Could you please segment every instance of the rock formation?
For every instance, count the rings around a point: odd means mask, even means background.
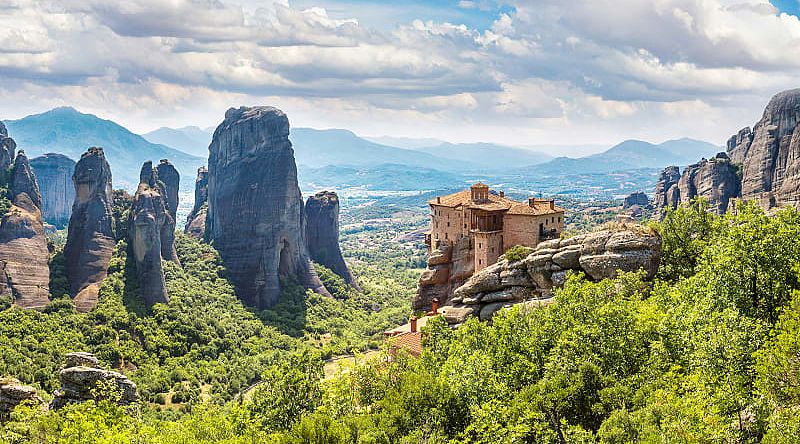
[[[800,121],[800,88],[778,93],[769,102],[760,121],[756,123],[752,130],[746,127],[728,140],[728,153],[733,162],[742,165],[741,195],[745,199],[756,200],[766,209],[776,206],[792,205],[796,207],[800,205],[800,131],[797,126]]]
[[[42,213],[44,221],[60,229],[66,227],[70,218],[72,206],[75,199],[75,189],[71,180],[76,164],[72,159],[61,154],[50,153],[31,159],[30,163],[37,180],[42,197]]]
[[[656,208],[656,219],[662,219],[665,209],[675,209],[680,201],[679,191],[677,186],[680,179],[680,169],[676,166],[669,166],[663,170],[657,183],[652,205]]]
[[[703,159],[698,163],[688,166],[684,171],[678,184],[680,202],[689,202],[696,197],[702,197],[707,200],[712,210],[719,214],[723,214],[727,211],[729,200],[740,197],[740,180],[737,174],[737,168],[730,160],[726,153],[721,153],[709,160]]]
[[[8,136],[8,132],[4,124],[0,120],[0,171],[4,171],[12,165],[15,156],[16,144],[14,140]]]
[[[10,411],[23,402],[29,402],[43,405],[44,401],[38,396],[36,389],[30,386],[24,385],[18,380],[11,378],[0,378],[0,421],[7,419]]]
[[[89,311],[96,305],[100,285],[107,274],[107,269],[115,244],[115,239],[112,224],[112,174],[102,148],[92,147],[83,154],[76,165],[72,177],[75,193],[75,197],[69,223],[67,241],[64,250],[67,274],[71,293],[75,298],[76,307],[80,311]]]
[[[262,309],[274,305],[279,299],[281,288],[280,278],[294,278],[302,285],[322,293],[327,294],[311,266],[305,240],[304,207],[298,184],[295,160],[289,136],[289,123],[285,113],[273,107],[240,107],[227,110],[224,121],[216,128],[209,150],[208,214],[206,220],[209,237],[221,255],[238,296],[248,305]]]
[[[54,394],[54,398],[51,404],[51,408],[58,409],[72,403],[78,403],[90,400],[107,399],[103,389],[109,387],[117,392],[113,398],[119,405],[126,405],[138,401],[137,386],[127,377],[117,372],[100,368],[97,359],[89,353],[69,353],[67,357],[67,366],[58,373],[61,386]]]
[[[339,201],[338,196],[335,192],[327,191],[322,191],[308,198],[305,205],[306,227],[306,239],[309,252],[312,260],[328,268],[341,277],[350,285],[358,288],[356,281],[347,266],[342,256],[339,243]]]
[[[169,223],[170,217],[166,204],[165,190],[158,178],[157,170],[152,167],[152,162],[146,161],[143,166],[140,175],[140,183],[134,197],[128,220],[128,230],[129,244],[136,266],[140,295],[148,305],[168,302],[168,296],[161,261],[163,251],[173,251],[174,245],[165,245],[161,243],[173,238],[164,238],[164,225]]]
[[[454,290],[464,284],[474,273],[474,257],[469,238],[465,237],[458,240],[451,246],[446,244],[431,252],[427,260],[427,268],[420,276],[417,293],[412,302],[412,307],[416,310],[430,308],[435,297],[443,302],[447,301],[451,296]]]
[[[584,272],[588,279],[597,280],[616,277],[619,270],[630,271],[645,270],[648,280],[654,276],[659,266],[661,238],[636,224],[615,230],[603,230],[566,239],[558,239],[542,242],[525,258],[513,263],[504,258],[469,278],[465,284],[456,289],[453,295],[440,310],[449,323],[462,323],[467,316],[476,315],[482,320],[487,320],[496,312],[507,306],[524,302],[545,300],[551,297],[551,288],[563,285],[568,272]]]
[[[195,198],[193,208],[187,218],[187,222],[184,231],[191,236],[201,240],[205,237],[206,227],[206,222],[208,203],[208,170],[204,167],[200,167],[197,172],[197,176],[195,184]]]
[[[641,192],[634,192],[624,198],[623,203],[623,209],[629,209],[634,206],[645,208],[650,206],[650,201],[648,197],[645,193]]]
[[[17,305],[23,308],[41,308],[49,303],[49,252],[40,209],[41,197],[36,180],[24,151],[20,151],[16,157],[11,174],[9,193],[12,205],[0,222],[0,267],[2,271],[0,281],[4,284],[0,293],[11,296]]]
[[[180,176],[176,168],[166,159],[162,159],[156,169],[158,179],[163,185],[163,196],[165,199],[165,205],[168,214],[163,225],[161,238],[162,256],[164,259],[179,263],[176,251],[174,246],[176,222],[177,218],[177,209],[179,201],[179,196]]]

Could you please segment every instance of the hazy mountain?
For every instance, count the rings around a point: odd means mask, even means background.
[[[724,148],[706,142],[692,139],[684,138],[656,144],[637,140],[627,140],[601,153],[579,158],[560,157],[543,164],[524,169],[528,174],[557,175],[593,173],[599,173],[647,168],[661,168],[671,165],[686,165],[696,162],[702,157],[711,157]]]
[[[435,156],[426,152],[404,149],[376,143],[359,137],[350,131],[341,129],[332,129],[322,130],[307,128],[292,128],[290,136],[294,149],[297,164],[313,168],[317,168],[330,165],[344,165],[360,167],[387,164],[394,164],[454,171],[479,167],[470,163],[456,164],[450,159]]]
[[[417,149],[435,146],[447,143],[446,141],[433,138],[421,138],[399,137],[388,136],[366,137],[363,138],[372,142],[405,149]]]
[[[416,149],[442,158],[469,162],[489,169],[503,169],[540,164],[552,160],[553,156],[540,152],[525,149],[486,143],[463,143],[457,144],[443,143],[436,146],[423,147]]]
[[[461,175],[428,168],[394,164],[385,164],[366,167],[343,166],[331,165],[318,168],[312,168],[302,165],[298,166],[298,176],[302,189],[337,188],[363,187],[373,190],[428,190],[446,188],[461,185],[465,179]]]
[[[208,158],[208,147],[212,139],[213,131],[209,132],[194,126],[189,126],[181,128],[171,128],[163,127],[148,133],[142,135],[144,138],[153,143],[166,145],[193,155],[205,158]]]

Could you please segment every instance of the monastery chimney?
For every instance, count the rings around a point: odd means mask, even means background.
[[[504,191],[499,191],[499,195],[502,199],[503,197],[504,199],[505,195]]]
[[[412,316],[410,320],[410,332],[415,333],[417,330],[417,320],[416,316]]]
[[[440,204],[441,202],[441,196],[437,196],[437,203]]]
[[[549,202],[550,209],[553,210],[555,209],[555,200],[553,199],[552,198]]]
[[[535,208],[536,199],[533,197],[529,197],[528,201],[531,208]]]
[[[438,314],[439,306],[440,303],[438,298],[433,298],[432,301],[432,309],[431,311],[432,315],[436,315]]]

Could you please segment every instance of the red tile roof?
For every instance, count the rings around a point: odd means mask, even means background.
[[[488,201],[484,202],[476,203],[472,201],[472,195],[470,190],[465,190],[445,196],[438,197],[427,202],[431,205],[442,206],[452,208],[460,206],[488,211],[507,211],[508,214],[519,215],[541,215],[562,213],[566,211],[562,207],[555,206],[551,209],[549,201],[543,200],[535,201],[533,208],[526,202],[520,202],[491,193],[488,196]]]
[[[392,348],[396,350],[401,349],[405,349],[413,356],[419,356],[422,352],[422,333],[418,331],[416,332],[406,332],[390,337],[387,341]]]

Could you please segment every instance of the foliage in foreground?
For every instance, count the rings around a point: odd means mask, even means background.
[[[753,206],[743,206],[736,215],[712,217],[695,225],[703,234],[677,228],[676,220],[698,220],[706,217],[700,208],[681,208],[656,227],[665,238],[662,278],[653,283],[643,282],[640,273],[623,274],[616,279],[594,283],[573,275],[556,295],[556,303],[541,309],[524,310],[518,307],[499,315],[491,326],[471,319],[455,332],[436,319],[428,324],[425,352],[418,360],[401,355],[390,362],[376,360],[348,367],[335,377],[320,382],[319,360],[308,352],[293,353],[290,359],[267,365],[262,378],[269,383],[255,391],[252,399],[220,405],[199,402],[178,419],[161,418],[146,411],[127,411],[110,405],[89,403],[48,414],[18,408],[15,420],[5,425],[1,437],[13,442],[391,443],[502,443],[753,442],[780,443],[796,441],[800,425],[800,295],[796,267],[800,260],[800,215],[791,209],[769,218]]]

